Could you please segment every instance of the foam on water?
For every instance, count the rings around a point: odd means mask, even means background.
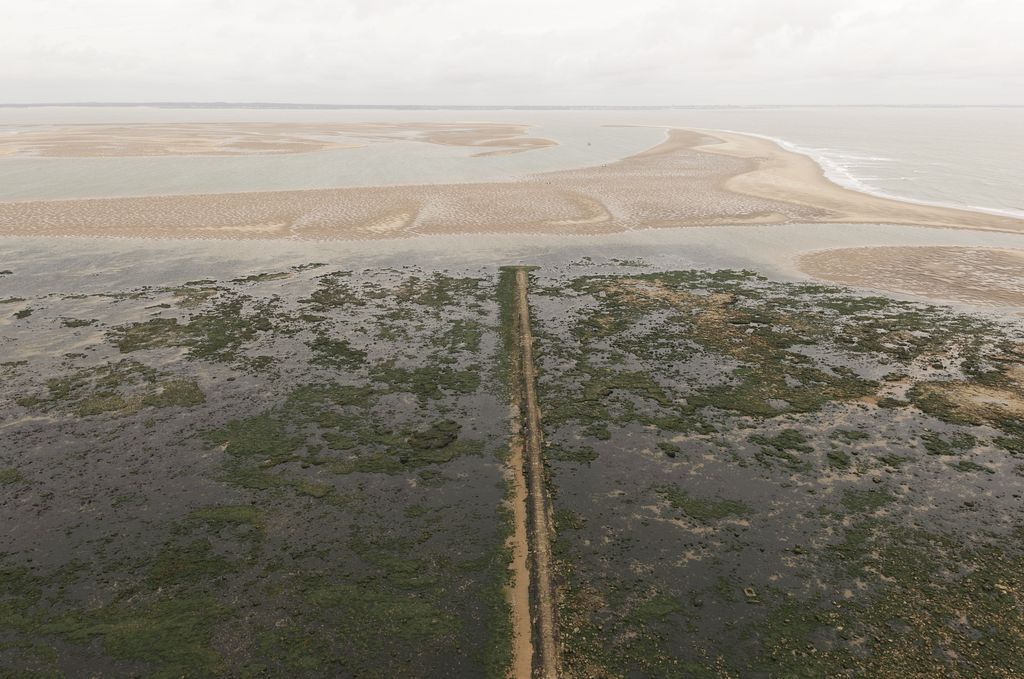
[[[872,176],[863,172],[873,167],[889,163],[894,167],[918,175],[927,175],[928,171],[922,168],[908,168],[897,159],[879,156],[865,156],[843,152],[835,148],[814,148],[802,146],[774,136],[747,132],[741,132],[746,135],[770,140],[787,150],[810,157],[821,167],[826,177],[836,184],[860,192],[880,197],[918,204],[952,208],[968,209],[997,215],[1024,218],[1024,209],[986,207],[951,201],[926,200],[908,195],[885,190],[882,186],[887,182],[900,181],[914,182],[917,177],[911,176]],[[736,130],[721,130],[729,132],[742,133]]]

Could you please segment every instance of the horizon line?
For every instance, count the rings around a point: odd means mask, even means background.
[[[1024,108],[1024,104],[944,104],[940,103],[924,104],[686,104],[600,105],[578,104],[554,105],[520,104],[346,104],[248,101],[242,102],[214,101],[80,101],[55,102],[0,103],[0,108],[69,107],[124,107],[183,108],[251,108],[282,109],[402,109],[425,110],[626,110],[699,109],[774,108]]]

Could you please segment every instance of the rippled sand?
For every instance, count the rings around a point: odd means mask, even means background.
[[[817,278],[847,285],[963,302],[978,305],[1000,305],[1024,307],[1024,250],[960,247],[867,247],[834,249],[805,254],[799,258],[799,266],[805,272]]]
[[[476,155],[508,154],[555,145],[555,141],[526,136],[528,126],[502,123],[358,123],[336,124],[250,123],[196,123],[150,124],[82,125],[25,127],[0,138],[0,156],[89,157],[161,156],[172,155],[238,155],[299,153],[360,146],[394,140],[423,142],[449,146],[463,146],[483,149]]]
[[[516,181],[259,192],[0,203],[0,235],[61,236],[104,236],[168,238],[349,240],[435,234],[496,233],[597,234],[666,227],[728,224],[842,222],[911,224],[1017,232],[1024,232],[1024,221],[981,213],[913,204],[866,195],[832,184],[813,160],[785,150],[770,141],[738,134],[670,129],[664,142],[646,151],[602,166],[538,174]],[[467,141],[447,129],[436,134],[437,144]]]

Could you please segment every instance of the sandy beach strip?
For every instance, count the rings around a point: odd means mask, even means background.
[[[1024,233],[1024,220],[970,211],[914,204],[859,193],[833,184],[813,160],[761,138],[726,132],[669,129],[663,142],[647,150],[607,165],[536,174],[517,181],[345,188],[287,191],[14,202],[0,203],[0,235],[226,239],[360,240],[440,234],[497,233],[574,235],[610,233],[666,227],[778,223],[890,223]],[[446,130],[438,143],[463,141]],[[477,138],[475,142],[485,147],[491,142]]]

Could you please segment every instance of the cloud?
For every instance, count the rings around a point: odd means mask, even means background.
[[[213,100],[345,103],[616,104],[823,103],[1024,103],[1024,6],[1008,0],[638,0],[519,0],[291,0],[91,0],[37,0],[8,7],[0,36],[0,97],[7,102],[90,100]]]

